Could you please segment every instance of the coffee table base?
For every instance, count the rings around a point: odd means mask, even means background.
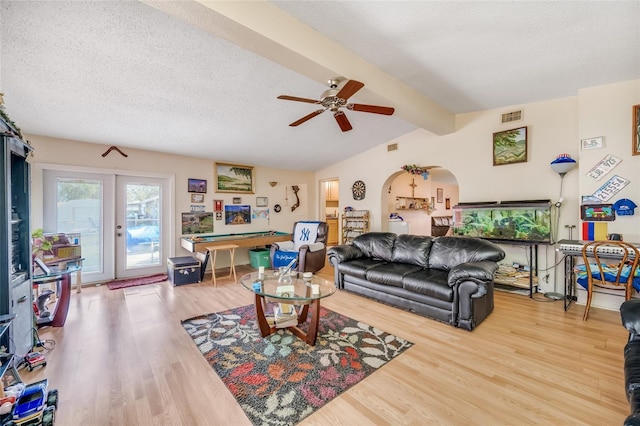
[[[320,299],[316,299],[305,305],[298,311],[298,326],[306,321],[309,311],[309,307],[313,304],[313,312],[310,325],[306,333],[297,326],[285,327],[299,338],[303,340],[308,344],[313,346],[316,342],[319,322],[320,303]],[[266,297],[256,294],[255,297],[255,307],[258,324],[262,337],[266,337],[274,333],[279,329],[275,326],[270,326],[267,320],[265,312],[266,308]]]

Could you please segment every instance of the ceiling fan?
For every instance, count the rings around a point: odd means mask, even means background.
[[[295,127],[313,118],[329,109],[334,113],[334,117],[340,128],[344,132],[351,130],[352,126],[347,117],[341,108],[345,108],[350,110],[371,113],[386,115],[392,115],[394,112],[394,108],[382,106],[348,103],[347,100],[365,85],[357,80],[347,80],[345,84],[339,90],[338,87],[345,79],[344,77],[335,77],[328,80],[329,89],[323,92],[320,100],[309,99],[285,95],[278,96],[279,99],[316,104],[321,105],[324,109],[319,109],[291,123],[289,126]]]

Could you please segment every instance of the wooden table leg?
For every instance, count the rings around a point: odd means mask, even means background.
[[[264,298],[256,293],[254,305],[255,305],[256,316],[258,323],[260,331],[262,337],[266,337],[273,333],[271,326],[267,322],[264,310]]]
[[[214,287],[217,287],[216,275],[215,271],[217,252],[217,250],[213,250],[212,263],[212,282],[214,285]]]
[[[306,337],[306,343],[313,346],[316,342],[319,325],[320,300],[319,298],[312,301],[313,309],[311,321]]]
[[[230,265],[229,278],[231,278],[233,273],[234,282],[238,282],[237,281],[235,266],[234,262],[235,248],[231,248],[230,251]]]

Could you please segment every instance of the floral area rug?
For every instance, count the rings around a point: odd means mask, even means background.
[[[283,329],[266,338],[260,337],[253,304],[221,312],[197,317],[183,321],[182,324],[208,362],[222,379],[254,425],[289,425],[297,423],[413,345],[412,343],[373,327],[327,309],[321,307],[318,337],[315,346],[310,346],[287,330]],[[299,328],[306,329],[308,321]]]

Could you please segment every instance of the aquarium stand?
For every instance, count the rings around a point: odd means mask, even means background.
[[[490,241],[497,244],[501,244],[519,246],[527,246],[529,253],[528,259],[530,263],[529,274],[529,297],[533,298],[534,290],[535,288],[536,293],[540,283],[536,282],[534,284],[534,276],[537,277],[538,275],[538,244],[536,243],[521,241],[508,241],[496,239],[487,239]]]

